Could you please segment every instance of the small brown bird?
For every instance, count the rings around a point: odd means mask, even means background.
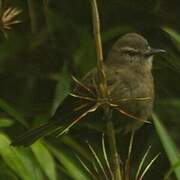
[[[122,129],[127,132],[136,130],[148,119],[152,112],[154,97],[154,86],[152,72],[151,74],[153,60],[153,56],[161,52],[165,52],[164,50],[151,48],[145,38],[135,33],[128,33],[123,36],[115,43],[110,51],[104,66],[109,94],[108,99],[113,109],[120,114],[118,119],[116,116],[116,121],[120,121],[119,126],[122,126]],[[95,68],[87,74],[83,80],[83,85],[77,83],[72,95],[67,97],[59,107],[53,117],[46,123],[34,129],[28,131],[13,141],[12,141],[11,145],[15,146],[22,145],[26,146],[30,145],[40,138],[50,134],[58,134],[64,131],[64,127],[67,127],[66,123],[78,120],[85,115],[87,111],[90,112],[95,111],[96,107],[92,97],[98,101],[96,94],[97,90],[97,69]]]

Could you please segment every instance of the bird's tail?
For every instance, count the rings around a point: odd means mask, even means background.
[[[59,122],[51,120],[53,121],[50,121],[44,124],[39,127],[32,129],[26,132],[11,142],[11,145],[14,146],[28,146],[32,144],[37,140],[40,138],[45,136],[51,133],[55,132],[61,128],[58,125],[57,127],[57,123]]]

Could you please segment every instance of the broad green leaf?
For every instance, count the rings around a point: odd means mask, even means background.
[[[4,134],[1,133],[0,136],[0,155],[9,168],[17,174],[21,179],[26,180],[44,180],[43,174],[42,173],[37,165],[37,163],[28,149],[27,150],[23,149],[15,148],[10,146],[10,141],[8,137]]]
[[[50,150],[52,153],[56,158],[63,166],[67,171],[69,176],[75,180],[89,180],[89,179],[82,169],[82,167],[76,163],[74,161],[66,152],[61,149],[57,149],[50,145],[48,146]]]
[[[13,180],[19,180],[18,176],[12,171],[10,170],[12,169],[8,168],[8,166],[2,161],[1,160],[0,167],[0,179],[4,180],[5,179],[10,180],[8,179]]]
[[[0,128],[5,127],[9,127],[14,123],[11,119],[5,118],[0,118]]]
[[[38,141],[39,142],[34,143],[31,147],[32,147],[32,150],[40,165],[42,169],[48,178],[50,180],[54,180],[58,179],[56,178],[55,163],[55,162],[52,156],[48,150],[45,145]]]
[[[178,162],[179,160],[179,153],[176,146],[171,138],[168,133],[164,126],[159,119],[155,114],[152,115],[155,126],[157,132],[159,136],[166,153],[172,166]],[[174,168],[174,172],[178,180],[179,178],[180,180],[180,167],[175,169]]]

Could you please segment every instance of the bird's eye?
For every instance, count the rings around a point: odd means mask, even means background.
[[[121,53],[125,54],[123,55],[131,56],[132,57],[137,55],[138,53],[139,55],[139,51],[135,49],[126,47],[125,48],[121,48]]]
[[[130,56],[134,56],[138,54],[137,53],[136,51],[127,51],[126,54]]]

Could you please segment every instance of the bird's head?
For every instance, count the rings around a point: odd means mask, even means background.
[[[138,34],[134,33],[129,33],[124,35],[113,45],[113,46],[109,53],[107,63],[118,65],[138,68],[147,70],[151,70],[152,66],[152,62],[153,58],[154,55],[163,52],[165,52],[165,50],[159,49],[155,49],[150,47],[147,40],[145,38]]]

